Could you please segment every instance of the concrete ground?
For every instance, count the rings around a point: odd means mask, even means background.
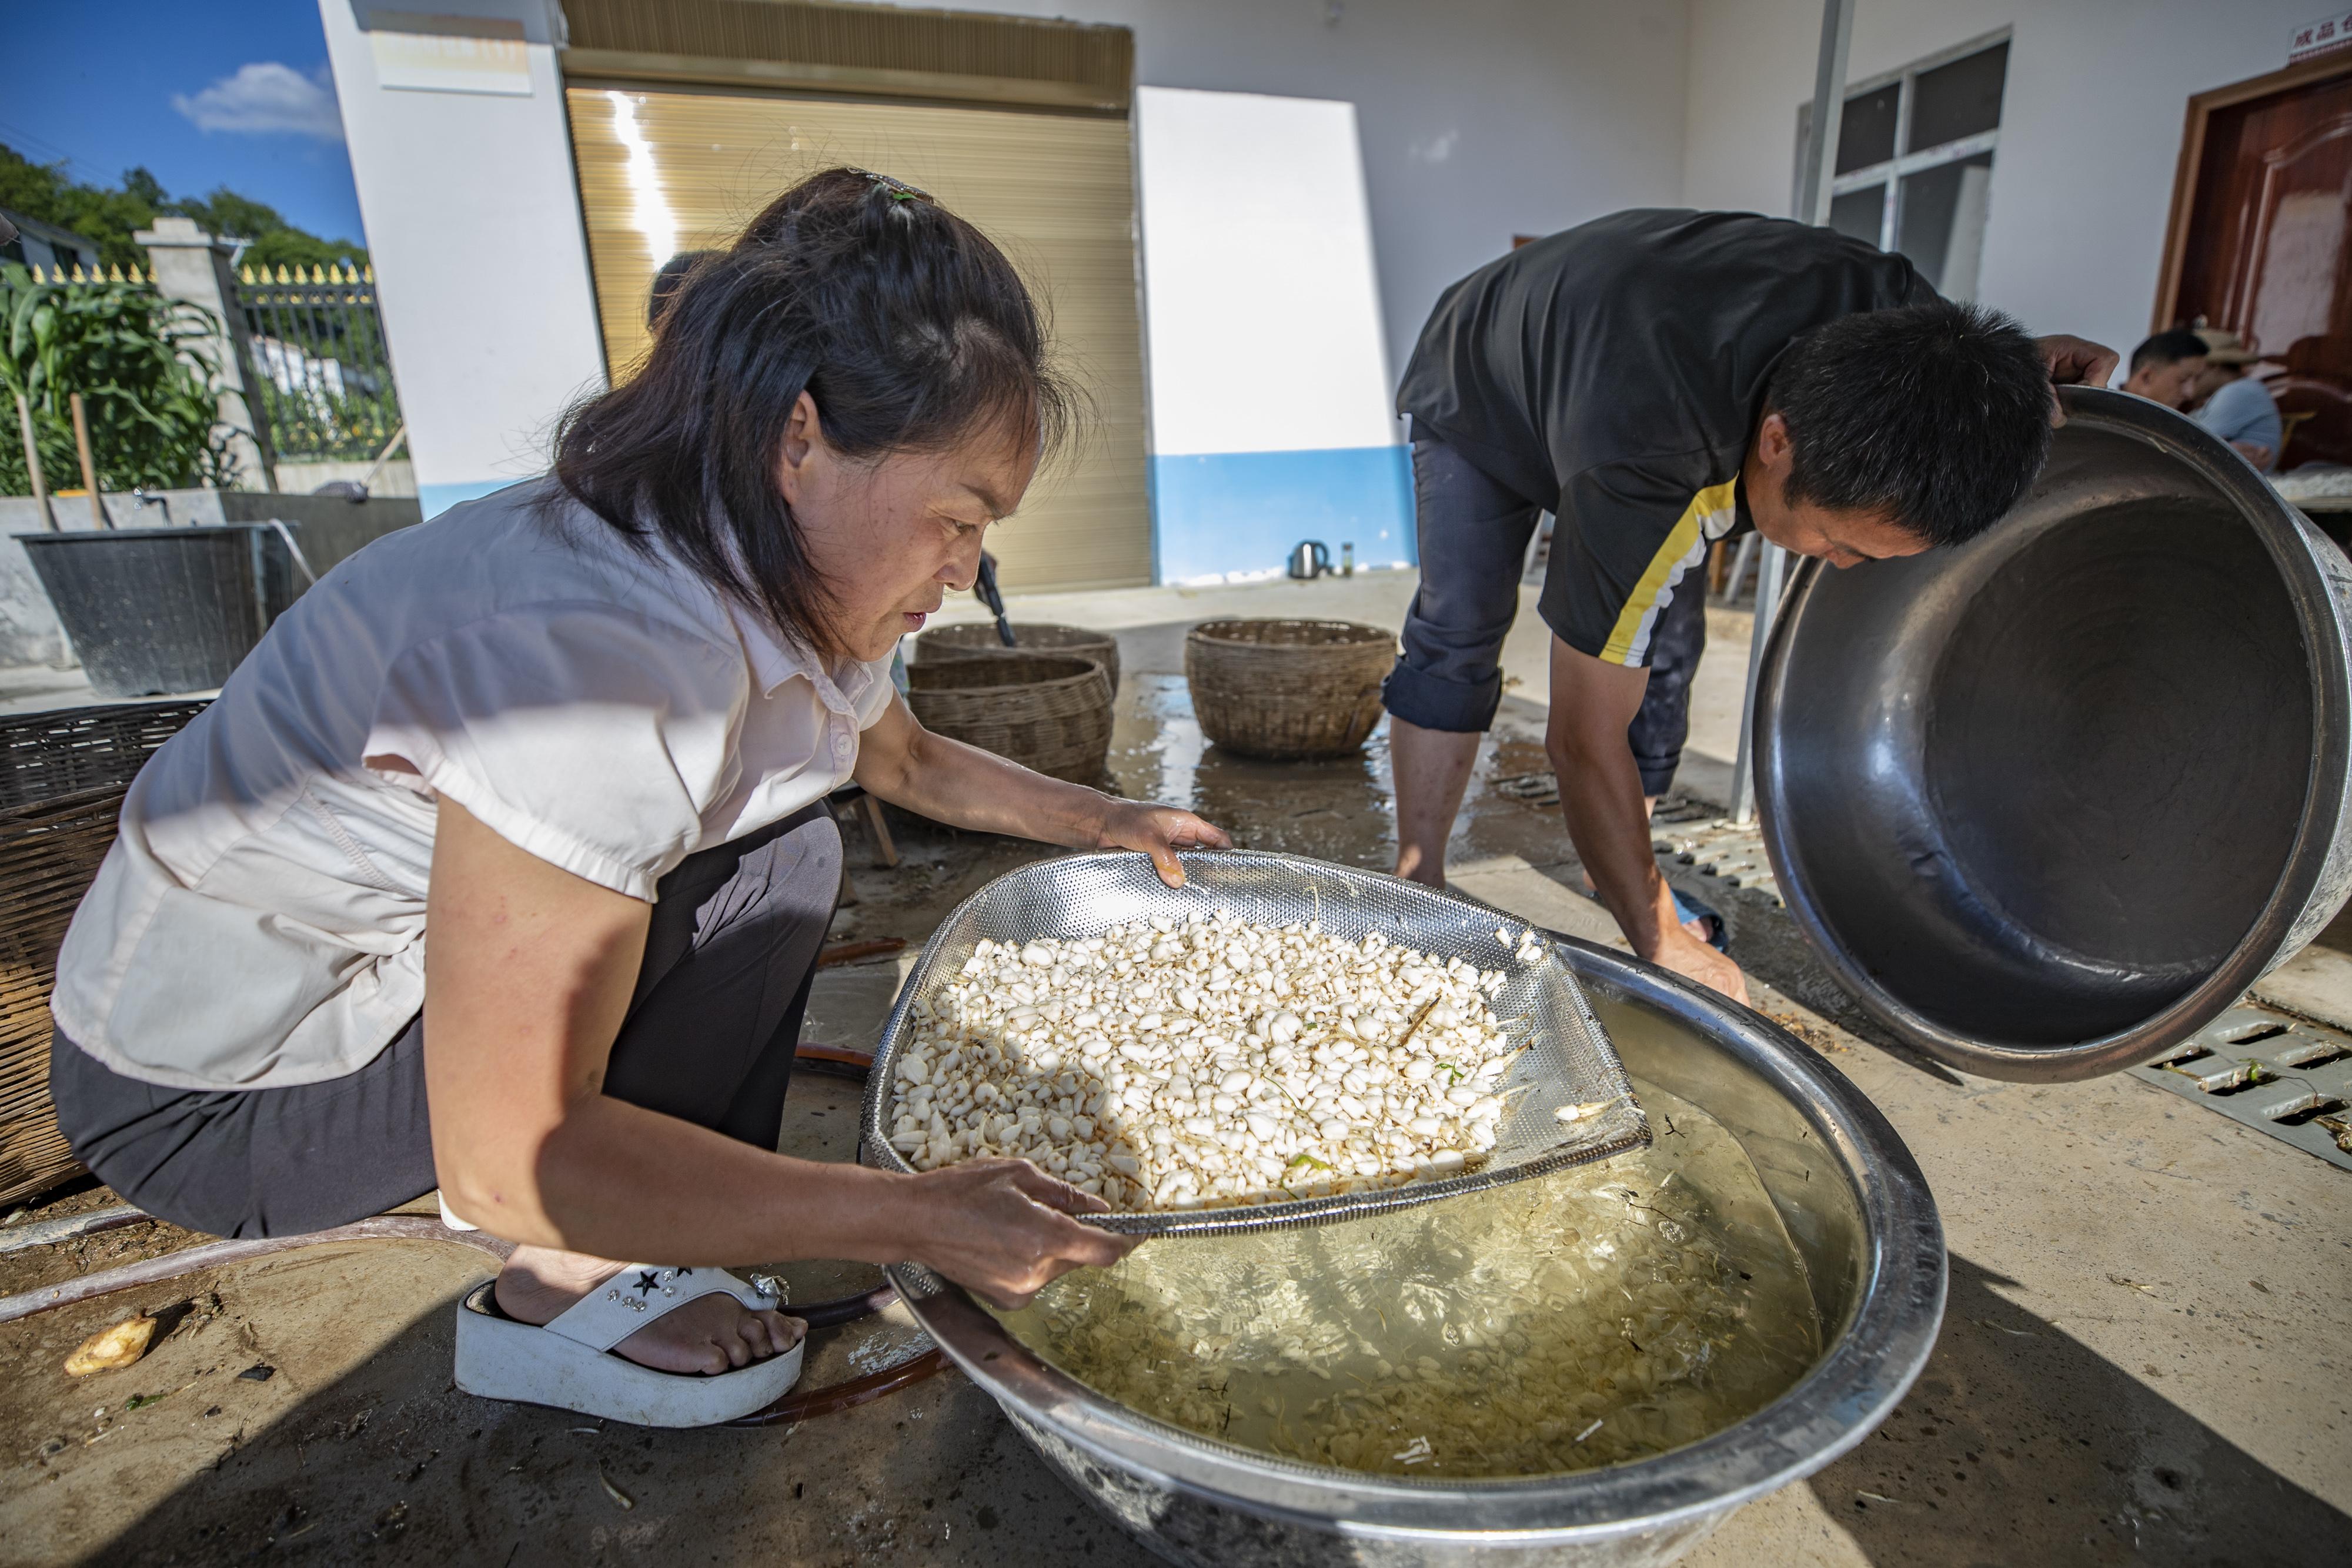
[[[30,664],[0,666],[0,715],[37,712],[105,701],[92,692],[86,674],[80,665]]]
[[[1722,907],[1759,1003],[1871,1094],[1919,1158],[1940,1204],[1952,1251],[1952,1295],[1938,1348],[1916,1388],[1875,1436],[1814,1478],[1748,1506],[1685,1560],[1695,1564],[2321,1564],[2352,1560],[2352,1400],[2342,1316],[2352,1291],[2352,1207],[2346,1173],[2131,1078],[2030,1087],[1965,1078],[1896,1051],[1838,992],[1777,908],[1670,863],[1669,875]],[[461,1396],[449,1385],[451,1304],[486,1269],[476,1252],[404,1241],[299,1251],[0,1326],[0,1563],[316,1561],[847,1563],[1123,1564],[1150,1560],[1045,1469],[984,1397],[951,1370],[880,1402],[786,1429],[652,1434]],[[1311,613],[1394,624],[1412,579],[1372,574],[1348,580],[1016,601],[1015,614],[1118,629],[1126,667],[1112,769],[1123,792],[1185,802],[1232,827],[1245,844],[1381,867],[1393,851],[1383,733],[1357,758],[1312,765],[1255,764],[1203,747],[1181,679],[1181,630],[1211,615]],[[1528,919],[1604,941],[1614,930],[1586,898],[1557,817],[1494,790],[1494,780],[1539,770],[1544,643],[1529,614],[1506,651],[1512,686],[1452,849],[1460,885]],[[921,937],[953,902],[1037,851],[896,818],[903,865],[884,873],[850,850],[859,903],[840,915],[836,936]],[[0,1292],[26,1290],[190,1239],[150,1226],[0,1257]],[[1727,774],[1745,639],[1722,620],[1702,676],[1688,783],[1708,794],[1711,761]],[[809,1038],[869,1043],[900,972],[890,960],[823,972]],[[135,1367],[68,1381],[59,1364],[79,1341],[130,1308],[191,1308]],[[855,1089],[809,1077],[793,1086],[788,1146],[842,1159],[854,1148]],[[824,1333],[812,1343],[811,1384],[854,1376],[919,1348],[903,1324],[884,1321]],[[2352,1011],[2351,961],[2323,946],[2298,961],[2299,1012]],[[857,1287],[869,1271],[818,1263],[788,1270],[801,1301]],[[102,1191],[55,1201],[14,1224],[108,1201]]]

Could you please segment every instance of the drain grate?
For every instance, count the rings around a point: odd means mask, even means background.
[[[1549,772],[1536,772],[1495,779],[1491,787],[1496,793],[1528,805],[1542,809],[1558,806],[1559,799],[1556,777]]]
[[[1655,852],[1694,867],[1700,873],[1767,896],[1775,906],[1785,906],[1759,830],[1752,824],[1743,826],[1715,815],[1721,808],[1675,792],[1660,800],[1652,821]],[[1548,770],[1493,779],[1490,788],[1497,794],[1536,809],[1549,810],[1559,806],[1559,797],[1556,776]]]
[[[1656,822],[1655,848],[1704,874],[1767,896],[1777,906],[1784,904],[1759,831],[1753,824],[1743,825],[1720,818],[1702,822]]]
[[[2352,1035],[2252,1007],[2240,1006],[2230,1009],[2156,1061],[2127,1070],[2134,1076],[2173,1092],[2339,1166],[2352,1170]]]

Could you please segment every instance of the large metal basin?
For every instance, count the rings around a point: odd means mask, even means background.
[[[1818,1469],[1859,1442],[1888,1414],[1924,1365],[1939,1328],[1947,1280],[1940,1220],[1918,1168],[1878,1111],[1823,1060],[1754,1013],[1620,954],[1566,941],[1562,946],[1630,1071],[1708,1110],[1745,1145],[1804,1257],[1827,1332],[1824,1360],[1780,1401],[1714,1437],[1650,1460],[1574,1475],[1481,1482],[1423,1482],[1311,1468],[1191,1435],[1108,1401],[1031,1355],[961,1291],[911,1268],[891,1270],[915,1315],[1072,1486],[1170,1561],[1199,1565],[1662,1564],[1675,1560],[1742,1504]]]
[[[1969,1071],[2018,1080],[2079,1079],[2151,1059],[2208,1022],[2333,917],[2352,884],[2347,801],[2352,565],[2231,451],[2185,417],[2121,392],[2072,390],[2045,473],[2014,513],[1969,546],[1834,571],[1808,560],[1796,576],[1763,656],[1755,732],[1760,825],[1790,910],[1835,974],[1871,1012],[1916,1047]]]

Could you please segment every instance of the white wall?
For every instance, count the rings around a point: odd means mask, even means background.
[[[1860,0],[1853,26],[1849,79],[1864,79],[2006,26],[2013,34],[1978,298],[2018,315],[2034,330],[2076,332],[2127,352],[2148,330],[2187,99],[2191,94],[2282,68],[2291,29],[2326,8],[2307,0]],[[1689,205],[1788,211],[1797,106],[1811,96],[1820,24],[1819,0],[1691,0],[1689,75],[1682,200]]]
[[[1123,25],[1135,30],[1139,84],[1349,101],[1358,114],[1389,364],[1400,371],[1439,291],[1509,247],[1514,234],[1543,235],[1625,206],[1675,204],[1681,183],[1686,0],[955,0],[955,8]]]
[[[423,506],[426,514],[544,469],[551,420],[577,395],[604,385],[602,351],[545,0],[437,0],[416,10],[520,22],[528,93],[400,89],[379,85],[378,52],[361,26],[362,0],[319,0]]]

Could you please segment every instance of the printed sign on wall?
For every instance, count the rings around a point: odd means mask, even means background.
[[[2297,27],[2291,36],[2287,62],[2291,65],[2352,45],[2352,9],[2347,9]]]
[[[370,9],[362,18],[380,88],[397,89],[530,97],[532,90],[523,25],[518,20]]]

